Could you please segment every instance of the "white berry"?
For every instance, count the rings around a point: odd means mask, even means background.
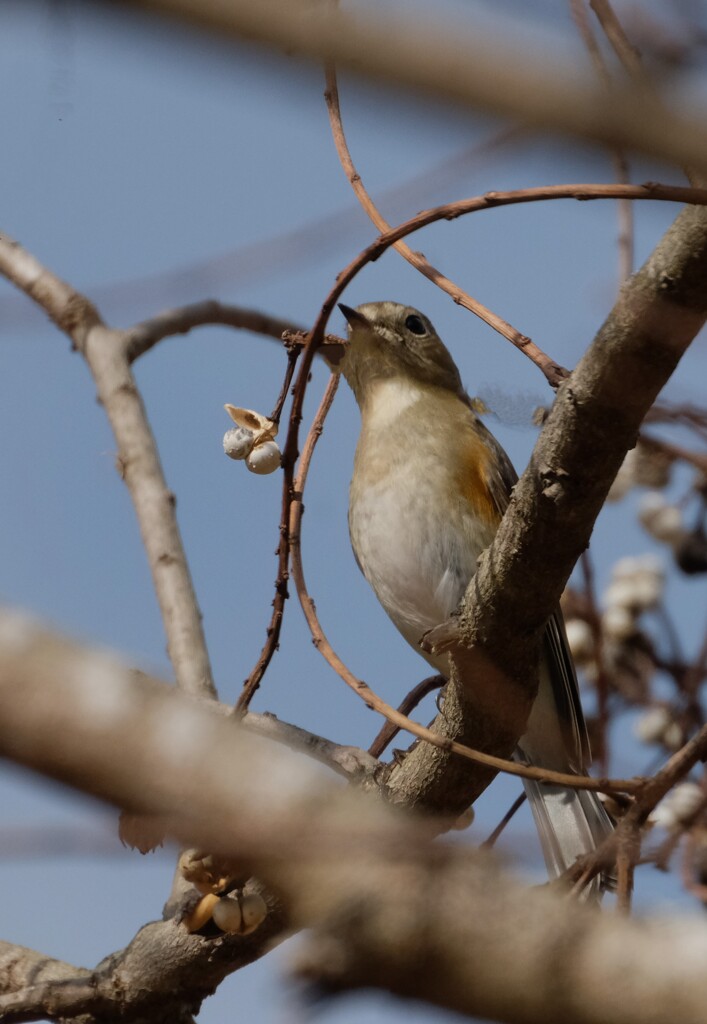
[[[253,431],[245,427],[233,427],[224,434],[223,443],[224,452],[232,459],[241,460],[246,458],[253,450],[255,439]]]
[[[673,721],[668,710],[661,705],[648,710],[639,717],[634,725],[634,733],[638,739],[645,743],[656,743],[661,742],[666,731]]]
[[[669,795],[672,808],[679,821],[685,821],[693,815],[703,803],[705,796],[705,792],[701,786],[694,782],[686,781],[676,786]]]
[[[619,641],[625,640],[635,632],[635,618],[629,609],[621,605],[610,605],[602,616],[602,626],[606,634],[613,639]]]
[[[586,621],[574,618],[566,621],[566,635],[573,657],[578,664],[587,662],[594,656],[594,640],[591,628]]]
[[[242,895],[240,902],[240,909],[242,916],[242,924],[240,930],[241,934],[248,934],[255,930],[265,918],[267,914],[267,906],[263,898],[258,893],[253,892]]]
[[[643,496],[640,503],[638,516],[639,520],[648,533],[658,540],[670,544],[675,543],[681,539],[684,533],[681,510],[676,506],[669,503],[660,492],[649,492]]]
[[[675,751],[679,750],[683,744],[684,740],[683,731],[677,722],[672,722],[666,730],[663,736],[663,744],[668,750]]]
[[[279,447],[275,441],[266,441],[258,446],[246,457],[246,466],[252,472],[261,475],[270,474],[279,468],[281,464],[281,455]]]
[[[222,931],[230,933],[241,933],[243,921],[241,908],[237,898],[227,896],[219,899],[213,908],[212,913],[213,920],[217,927]]]

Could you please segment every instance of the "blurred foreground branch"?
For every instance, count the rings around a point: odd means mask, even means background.
[[[588,78],[579,77],[575,66],[509,46],[451,18],[441,29],[437,22],[384,15],[378,10],[374,16],[335,9],[328,5],[274,0],[118,0],[109,0],[112,7],[118,3],[186,20],[221,36],[250,39],[311,59],[335,61],[340,67],[393,84],[401,85],[540,128],[569,133],[614,147],[622,146],[673,162],[707,167],[707,137],[704,114],[688,96],[673,88],[670,102],[655,103],[655,95],[630,83],[607,98],[606,91]]]
[[[373,985],[467,1014],[526,1024],[581,1021],[585,1024],[643,1024],[673,1019],[689,1024],[703,1021],[707,987],[703,966],[707,950],[707,927],[693,919],[638,923],[607,916],[542,891],[527,891],[480,856],[453,844],[429,843],[430,829],[371,799],[328,782],[305,760],[249,735],[211,708],[128,671],[112,656],[81,649],[40,629],[16,612],[0,615],[0,751],[4,755],[109,801],[163,816],[174,835],[218,852],[244,869],[254,870],[280,894],[293,926],[313,929],[312,942],[299,957],[299,973],[332,991]],[[190,933],[174,919],[145,926],[130,946],[87,973],[58,963],[38,980],[26,966],[40,963],[41,955],[16,947],[0,947],[0,1019],[6,1024],[49,1017],[52,1021],[83,1014],[91,1021],[186,1020],[213,985],[227,953],[250,959],[263,950],[260,934],[212,939]],[[284,926],[283,911],[273,907],[261,927],[270,944]],[[187,969],[189,945],[200,952],[201,986]],[[165,948],[171,948],[176,958],[164,960]],[[160,978],[157,991],[144,987]]]

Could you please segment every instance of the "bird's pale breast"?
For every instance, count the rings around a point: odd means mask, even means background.
[[[500,517],[486,482],[488,448],[482,444],[473,413],[452,393],[426,389],[408,381],[379,381],[362,410],[362,431],[357,450],[350,495],[349,522],[352,544],[361,569],[390,617],[409,642],[416,645],[424,632],[446,619],[456,608],[483,550],[491,543]]]

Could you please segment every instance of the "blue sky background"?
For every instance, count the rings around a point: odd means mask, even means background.
[[[16,237],[45,264],[96,300],[105,318],[118,327],[190,300],[214,297],[311,324],[338,271],[375,235],[340,169],[329,131],[320,69],[245,46],[227,45],[159,21],[66,0],[3,0],[0,15],[1,230]],[[163,632],[129,498],[114,469],[114,444],[85,366],[55,329],[6,283],[0,280],[1,402],[0,583],[3,600],[28,608],[74,635],[116,648],[137,665],[169,677]],[[276,342],[213,327],[164,342],[138,362],[137,374],[178,510],[222,700],[233,701],[258,654],[271,607],[280,494],[280,474],[259,478],[223,457],[224,401],[270,412],[286,362]],[[0,781],[2,815],[0,936],[89,967],[128,940],[145,920],[159,916],[171,875],[171,858],[123,853],[114,839],[115,815],[4,765]],[[613,204],[561,202],[495,210],[424,231],[411,243],[460,284],[568,366],[574,365],[609,309],[617,288],[616,213]],[[498,123],[341,76],[343,120],[358,169],[389,220],[400,220],[425,207],[483,191],[563,182],[612,180],[610,158],[578,143],[546,138],[517,141],[471,162],[453,177],[438,170],[441,162],[492,136]],[[427,669],[395,633],[353,563],[346,527],[347,490],[359,419],[351,394],[342,386],[316,457],[308,488],[303,543],[307,579],[328,636],[351,669],[395,703]],[[417,305],[430,316],[456,357],[469,391],[488,395],[500,417],[488,421],[521,470],[536,438],[529,413],[551,395],[538,371],[502,339],[447,298],[391,252],[362,273],[343,296],[348,304],[388,298]],[[368,744],[379,723],[331,672],[313,647],[295,599],[287,609],[281,648],[253,705],[342,742]],[[442,5],[476,29],[501,32],[536,52],[585,60],[563,5],[467,2]],[[298,1018],[291,990],[277,984],[286,949],[228,980],[200,1014],[206,1024],[243,1014],[269,1024]],[[633,525],[631,500],[602,514],[592,543],[601,583],[618,556],[657,550]],[[318,1008],[320,1022],[428,1021],[441,1014],[364,994]],[[704,615],[704,583],[670,578],[670,597],[689,652],[699,645]],[[672,400],[703,401],[707,364],[703,344],[694,346],[665,392]],[[677,212],[672,204],[637,204],[637,258],[642,261]],[[673,881],[647,869],[638,875],[640,907],[689,906]],[[517,793],[516,784],[500,779],[480,802],[471,839],[482,839]],[[611,770],[620,775],[643,770],[650,760],[623,721],[617,728]],[[521,817],[505,849],[538,870],[530,819]],[[636,160],[632,179],[683,182],[678,171]],[[310,393],[310,415],[327,380],[318,366]],[[389,193],[412,179],[415,188]]]

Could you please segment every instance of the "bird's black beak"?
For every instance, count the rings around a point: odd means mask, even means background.
[[[350,326],[353,328],[357,326],[364,326],[368,324],[368,321],[366,317],[355,309],[339,302],[338,306],[340,310]]]

